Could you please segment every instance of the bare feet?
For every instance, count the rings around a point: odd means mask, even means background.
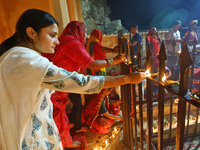
[[[88,128],[85,126],[83,126],[80,130],[76,130],[76,132],[84,132],[88,131]]]
[[[65,150],[69,149],[78,148],[82,145],[81,144],[79,141],[74,141],[72,144],[65,147]]]

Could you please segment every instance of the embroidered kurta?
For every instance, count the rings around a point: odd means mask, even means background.
[[[62,149],[59,133],[52,116],[52,105],[50,98],[53,89],[65,92],[89,94],[87,93],[98,93],[102,89],[104,82],[104,77],[98,77],[86,76],[73,72],[69,72],[52,64],[45,58],[35,51],[24,47],[14,47],[0,57],[0,93],[1,97],[0,104],[0,149],[5,150],[11,150],[20,149],[57,150]]]

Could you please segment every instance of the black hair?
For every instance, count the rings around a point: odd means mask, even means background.
[[[177,20],[176,20],[173,25],[175,26],[182,23],[180,22],[182,21]]]
[[[47,27],[53,24],[57,24],[58,26],[58,23],[52,15],[47,12],[37,9],[29,9],[24,12],[19,19],[16,25],[16,32],[10,37],[0,44],[0,56],[8,50],[17,44],[18,42],[23,41],[27,41],[31,43],[32,42],[28,35],[27,36],[26,29],[27,27],[31,27],[38,33],[40,33],[41,29],[45,27]]]
[[[135,25],[135,24],[130,27],[133,28],[131,27],[136,28],[138,29],[138,25]]]

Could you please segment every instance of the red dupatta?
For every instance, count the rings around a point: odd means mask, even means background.
[[[62,33],[60,37],[57,39],[59,40],[61,44],[56,47],[55,49],[55,53],[53,54],[43,54],[43,56],[49,59],[49,61],[53,62],[55,63],[57,59],[60,59],[60,54],[62,55],[61,53],[63,48],[62,48],[64,43],[70,40],[74,40],[72,41],[78,44],[77,42],[79,42],[83,45],[84,45],[84,41],[86,37],[85,33],[86,27],[82,22],[76,21],[71,21],[65,28]],[[67,35],[72,35],[70,36]],[[55,65],[57,65],[56,63]]]
[[[147,42],[148,44],[152,43],[153,44],[153,48],[151,52],[152,52],[153,60],[152,58],[153,64],[152,69],[153,67],[153,72],[156,72],[158,69],[159,65],[159,61],[157,57],[158,53],[159,55],[160,45],[160,41],[158,35],[159,34],[152,35],[152,30],[153,32],[154,27],[150,29],[147,36]]]
[[[152,56],[157,56],[159,52],[160,47],[160,43],[159,39],[158,34],[152,35],[152,32],[154,28],[151,28],[148,33],[147,36],[147,41],[150,45],[151,42],[153,45]]]

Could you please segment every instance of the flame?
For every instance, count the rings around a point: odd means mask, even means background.
[[[176,52],[179,54],[182,52],[180,50]]]
[[[150,71],[150,69],[146,71],[145,74],[148,78],[149,77],[151,76]]]
[[[113,133],[112,135],[113,139],[115,136]]]
[[[136,59],[137,57],[135,54],[134,58]]]
[[[162,79],[162,82],[165,82],[166,80],[166,76],[165,73]]]
[[[114,131],[115,132],[117,132],[117,128],[115,126]]]
[[[94,148],[94,150],[97,150],[97,148]]]
[[[105,140],[105,144],[108,144],[108,142],[109,141]]]

